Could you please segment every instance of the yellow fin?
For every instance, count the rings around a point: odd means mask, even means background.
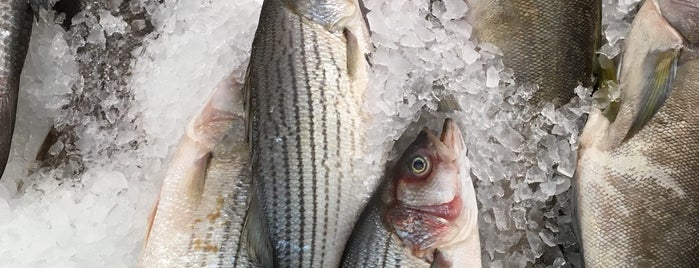
[[[646,78],[641,93],[641,100],[638,111],[634,117],[632,124],[623,141],[628,140],[641,130],[662,106],[671,92],[675,78],[678,61],[681,51],[677,48],[660,51],[652,51],[646,55],[642,67]]]

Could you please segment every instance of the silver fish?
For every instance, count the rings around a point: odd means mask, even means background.
[[[618,110],[593,111],[582,133],[575,182],[577,214],[586,267],[699,267],[699,162],[699,119],[696,112],[699,102],[699,1],[647,0],[636,15],[627,38],[620,71],[619,81],[622,97]]]
[[[594,57],[600,40],[601,14],[601,0],[576,0],[562,1],[540,0],[466,0],[469,10],[467,16],[478,42],[484,42],[496,45],[503,53],[503,64],[514,71],[515,81],[519,84],[529,83],[538,85],[539,89],[532,100],[539,101],[550,101],[560,105],[566,103],[575,95],[574,88],[580,84],[591,86]]]
[[[446,119],[440,139],[426,129],[422,131],[389,172],[385,182],[377,191],[362,215],[350,238],[343,257],[342,267],[481,267],[480,242],[477,223],[478,211],[474,189],[470,175],[470,168],[462,135],[457,125],[450,119]]]
[[[247,247],[244,243],[243,228],[250,192],[249,149],[246,138],[241,83],[235,83],[229,78],[218,86],[198,115],[189,124],[172,160],[151,218],[141,262],[142,267],[253,267],[247,254]]]
[[[257,257],[274,262],[277,267],[338,267],[342,251],[360,212],[367,201],[361,190],[377,183],[359,175],[365,167],[358,165],[366,154],[365,134],[367,117],[362,110],[367,74],[366,54],[368,38],[359,5],[355,0],[264,0],[258,28],[254,39],[246,84],[249,132],[251,141],[253,183],[257,197],[251,201],[259,204],[259,210],[250,212],[250,226],[270,231],[266,238],[253,230],[249,234],[258,234],[259,239],[250,239]],[[272,247],[257,246],[268,243]]]
[[[29,41],[31,35],[32,19],[32,12],[29,3],[25,0],[8,0],[0,2],[0,44],[0,80],[0,176],[1,178],[8,160],[14,127],[17,101],[21,73],[27,52]]]

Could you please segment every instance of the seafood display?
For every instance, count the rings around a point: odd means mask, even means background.
[[[699,121],[692,110],[699,102],[699,0],[574,0],[570,1],[516,0],[309,0],[161,1],[11,0],[0,4],[0,64],[0,234],[0,257],[8,267],[487,267],[499,268],[646,267],[699,267],[699,173]]]

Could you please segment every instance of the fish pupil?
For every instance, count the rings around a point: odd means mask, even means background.
[[[426,159],[420,156],[414,157],[411,164],[412,170],[415,174],[420,174],[424,172],[427,168],[428,163],[427,163]]]

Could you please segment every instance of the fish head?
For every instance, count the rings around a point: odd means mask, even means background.
[[[384,218],[394,232],[414,255],[431,263],[436,249],[458,243],[463,240],[462,223],[464,207],[463,196],[464,181],[471,182],[465,167],[465,147],[463,137],[456,123],[452,119],[447,119],[440,137],[436,136],[427,129],[423,129],[416,139],[403,154],[391,171],[391,176],[384,200]]]

